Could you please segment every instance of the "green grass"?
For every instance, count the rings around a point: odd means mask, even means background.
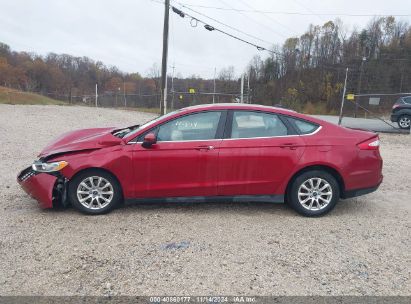
[[[12,89],[0,86],[0,104],[24,105],[63,105],[67,104],[65,102],[49,98],[38,94],[25,92]]]

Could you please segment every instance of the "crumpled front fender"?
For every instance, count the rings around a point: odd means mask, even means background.
[[[36,173],[29,167],[24,170],[18,175],[17,180],[20,185],[26,193],[39,202],[40,206],[43,208],[53,208],[53,189],[57,179],[57,177],[49,174],[43,173]]]

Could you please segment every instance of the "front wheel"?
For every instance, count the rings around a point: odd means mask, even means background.
[[[327,172],[318,170],[312,170],[304,173],[300,175],[293,181],[288,194],[290,204],[293,209],[304,216],[320,216],[326,214],[334,208],[340,196],[338,183],[334,177]]]
[[[84,213],[94,215],[103,214],[109,212],[121,202],[122,194],[120,186],[116,179],[110,174],[104,171],[98,170],[88,170],[77,175],[70,181],[68,193],[73,206],[78,210]]]
[[[401,129],[408,129],[410,128],[411,120],[411,116],[407,115],[401,115],[398,120],[398,124]]]

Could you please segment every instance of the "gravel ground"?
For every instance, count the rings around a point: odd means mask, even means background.
[[[411,295],[410,273],[411,265],[410,223],[411,135],[381,135],[385,180],[378,191],[363,197],[343,201],[327,216],[320,218],[303,218],[282,204],[242,204],[236,203],[168,204],[136,205],[119,209],[107,215],[95,217],[81,215],[72,209],[60,211],[39,209],[36,202],[21,190],[15,180],[18,171],[31,163],[40,149],[56,135],[72,129],[96,126],[126,125],[143,122],[153,117],[151,114],[81,107],[0,105],[0,291],[1,295],[233,295]]]

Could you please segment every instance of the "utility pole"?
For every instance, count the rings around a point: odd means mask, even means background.
[[[95,106],[98,107],[98,85],[96,82],[95,89]]]
[[[160,102],[160,112],[162,116],[166,113],[167,99],[167,88],[166,84],[167,80],[167,66],[168,44],[169,21],[169,12],[170,0],[165,0],[164,26],[163,31],[163,49],[162,54],[161,87],[161,94],[162,100]]]
[[[216,85],[216,67],[214,68],[214,72],[213,87],[213,104],[215,103],[215,99]]]
[[[348,73],[348,68],[346,68],[345,80],[344,85],[342,98],[341,102],[340,113],[339,118],[338,125],[341,125],[343,113],[344,102],[345,100],[346,89]]]
[[[240,103],[244,103],[244,74],[242,74],[241,79],[241,90]]]

